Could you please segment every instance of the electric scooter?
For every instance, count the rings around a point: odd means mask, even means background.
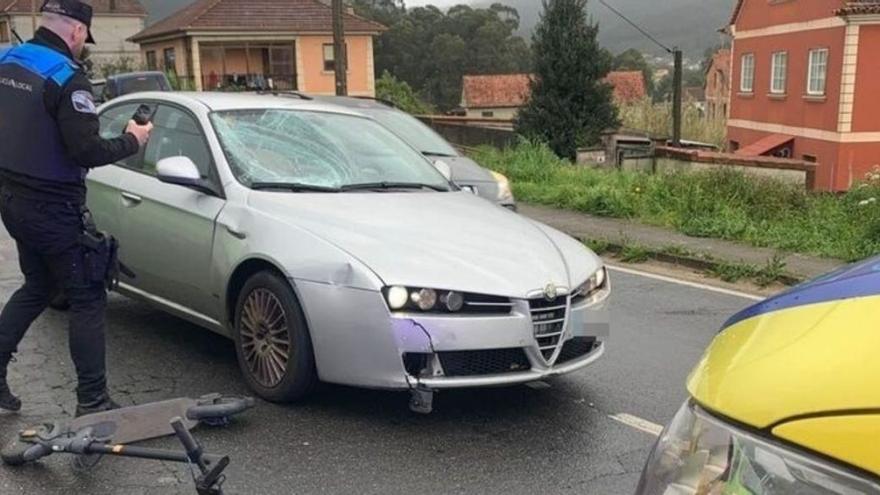
[[[0,457],[5,464],[15,466],[33,462],[53,454],[64,453],[74,455],[74,467],[81,470],[93,468],[104,455],[149,459],[184,463],[199,469],[192,473],[197,495],[222,495],[223,472],[229,463],[229,457],[207,454],[189,431],[201,423],[210,426],[224,426],[229,424],[230,417],[254,406],[255,400],[249,397],[223,397],[218,394],[209,394],[198,399],[180,398],[128,407],[82,416],[68,423],[44,423],[21,431],[0,453]],[[140,447],[128,444],[175,434],[183,446],[184,451]]]

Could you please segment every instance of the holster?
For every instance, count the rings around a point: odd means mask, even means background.
[[[119,260],[118,255],[119,244],[115,237],[98,230],[87,209],[82,212],[84,231],[80,236],[80,243],[85,247],[84,254],[84,270],[86,279],[93,283],[102,283],[107,290],[114,290],[118,286],[120,272],[130,278],[134,278],[135,274]]]

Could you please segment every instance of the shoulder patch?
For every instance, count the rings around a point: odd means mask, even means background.
[[[71,101],[74,109],[79,112],[84,113],[96,114],[97,112],[92,93],[90,91],[82,90],[76,90],[71,95]]]

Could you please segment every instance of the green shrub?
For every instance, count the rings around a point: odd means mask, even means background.
[[[516,196],[521,201],[579,211],[601,216],[632,219],[643,223],[675,229],[692,236],[719,238],[787,251],[852,260],[860,259],[880,252],[880,168],[868,175],[863,182],[846,194],[811,193],[796,185],[769,178],[759,178],[731,169],[653,174],[576,166],[558,158],[545,145],[523,140],[515,146],[502,150],[482,146],[474,152],[474,158],[483,165],[504,174],[510,179]]]

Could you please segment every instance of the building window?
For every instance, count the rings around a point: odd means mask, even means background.
[[[784,94],[786,90],[787,62],[787,52],[775,52],[772,57],[772,64],[771,68],[772,78],[770,91],[774,94]]]
[[[145,57],[146,55],[146,65],[148,70],[157,70],[157,64],[156,53],[154,50],[146,51]]]
[[[809,53],[808,88],[808,94],[818,96],[825,95],[828,58],[828,49],[813,49]]]
[[[163,50],[164,70],[169,72],[176,73],[176,63],[175,52],[174,48],[167,48]]]
[[[740,145],[738,141],[730,141],[729,146],[731,152],[735,152],[740,149]]]
[[[810,163],[816,163],[817,161],[817,157],[813,155],[805,154],[804,153],[803,157],[803,161]]]
[[[481,115],[482,115],[483,118],[494,118],[494,112],[492,111],[483,111]]]
[[[323,55],[324,71],[329,72],[335,72],[335,50],[333,44],[323,44]],[[346,66],[350,68],[350,58],[348,55],[349,52],[347,42],[346,45],[346,59],[347,63]]]
[[[755,64],[754,54],[745,54],[742,56],[741,69],[741,85],[740,90],[744,93],[752,93],[754,88]]]
[[[6,43],[10,42],[10,38],[8,25],[7,21],[0,21],[0,43]]]

